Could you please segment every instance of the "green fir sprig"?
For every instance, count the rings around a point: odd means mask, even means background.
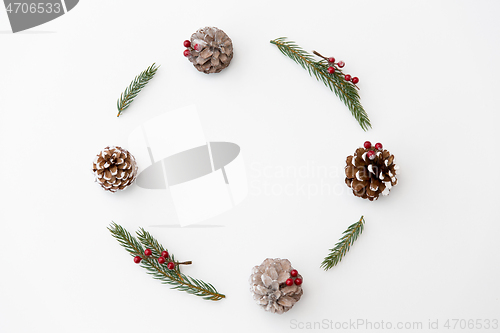
[[[269,41],[276,46],[283,54],[290,58],[302,67],[307,70],[309,74],[325,84],[349,109],[364,131],[366,131],[371,128],[371,124],[367,114],[360,102],[357,86],[350,81],[346,81],[343,73],[341,69],[335,66],[335,72],[331,73],[328,72],[328,67],[332,67],[332,64],[329,64],[326,58],[315,52],[313,53],[323,58],[318,61],[310,54],[298,46],[295,42],[286,40],[286,36]]]
[[[337,265],[342,259],[348,251],[349,251],[350,247],[362,232],[364,228],[365,219],[362,215],[359,221],[349,226],[347,230],[342,234],[344,235],[335,246],[334,248],[330,249],[330,253],[324,260],[321,265],[321,266],[325,271],[330,269]]]
[[[155,66],[155,63],[154,63],[144,71],[139,74],[130,84],[121,95],[117,102],[117,106],[118,112],[117,117],[119,117],[124,110],[127,109],[134,100],[134,99],[139,93],[153,77],[160,66]]]
[[[164,264],[160,264],[157,259],[163,251],[168,251],[148,232],[141,228],[136,232],[137,239],[133,236],[124,228],[113,221],[108,229],[111,233],[113,237],[117,239],[121,246],[125,248],[133,258],[137,256],[141,257],[140,266],[146,269],[148,274],[161,281],[161,283],[171,285],[173,289],[184,291],[190,294],[202,297],[207,300],[217,301],[226,297],[217,291],[214,286],[210,284],[183,274],[180,270],[179,265],[184,264],[191,264],[191,261],[181,262],[177,262],[174,257],[170,252],[167,260]],[[176,267],[170,271],[167,267],[167,262],[174,262]],[[153,255],[149,256],[144,255],[144,248],[151,249]]]

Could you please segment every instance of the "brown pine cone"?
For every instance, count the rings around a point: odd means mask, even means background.
[[[291,273],[293,269],[289,260],[276,258],[276,259],[266,258],[260,266],[255,266],[252,270],[252,274],[249,281],[251,286],[250,291],[252,292],[254,300],[264,309],[273,313],[281,314],[291,309],[300,299],[303,293],[301,283],[295,283],[289,286],[285,284],[288,279],[292,279],[303,278],[300,274],[292,278]]]
[[[124,189],[133,183],[137,176],[137,172],[138,168],[134,156],[124,149],[117,146],[108,146],[101,151],[94,159],[92,168],[95,180],[102,188],[108,191],[113,192]]]
[[[377,144],[378,149],[373,147],[369,148],[358,148],[354,155],[347,156],[345,171],[346,177],[345,181],[348,187],[351,187],[354,195],[372,201],[378,199],[380,194],[384,195],[388,195],[391,187],[397,185],[397,180],[396,176],[399,168],[394,162],[394,157],[388,150],[382,149],[382,144]]]
[[[192,34],[190,42],[191,42],[190,51],[188,58],[193,64],[195,68],[199,71],[207,74],[212,73],[218,73],[229,65],[231,60],[233,57],[233,47],[232,42],[225,32],[215,27],[205,27]]]

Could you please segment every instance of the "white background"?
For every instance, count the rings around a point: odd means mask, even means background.
[[[500,319],[499,221],[498,212],[499,115],[500,3],[493,1],[275,1],[86,1],[82,1],[65,16],[25,32],[12,35],[5,10],[0,10],[0,197],[0,332],[276,332],[297,331],[293,323],[367,320],[375,323],[422,322],[426,332],[429,320],[438,321],[441,329],[447,319]],[[120,194],[109,194],[94,184],[89,168],[93,158],[105,145],[125,145],[131,130],[153,116],[193,103],[197,104],[207,139],[239,143],[246,163],[250,188],[249,197],[233,210],[205,222],[216,227],[196,228],[158,227],[171,224],[172,208],[164,205],[165,193],[140,190],[135,186]],[[112,220],[133,231],[144,226],[180,259],[195,262],[184,273],[210,282],[228,297],[220,302],[212,302],[170,289],[147,275],[105,230]],[[359,77],[361,99],[374,127],[365,134],[338,98],[268,41],[286,35],[303,47],[346,61],[345,71]],[[395,155],[402,173],[391,195],[373,203],[354,197],[344,185],[343,169],[346,157],[365,141],[380,142]],[[253,303],[247,283],[251,268],[267,257],[288,258],[304,277],[304,297],[284,316],[267,313]],[[219,26],[233,39],[235,54],[230,66],[218,75],[199,74],[183,56],[182,42],[203,26]],[[318,266],[343,231],[364,214],[367,228],[340,265],[325,273]],[[156,61],[162,68],[122,117],[116,118],[116,100],[134,76]]]

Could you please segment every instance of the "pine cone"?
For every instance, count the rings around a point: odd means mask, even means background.
[[[292,277],[290,273],[293,269],[289,260],[276,258],[276,259],[266,258],[260,266],[255,266],[252,270],[252,274],[249,281],[251,286],[251,290],[254,300],[267,311],[280,314],[289,311],[301,297],[303,293],[302,286],[294,284],[288,287],[285,282]],[[297,277],[302,279],[300,273]]]
[[[380,194],[384,195],[388,195],[391,188],[397,184],[396,174],[399,168],[394,162],[394,155],[391,155],[390,152],[384,149],[379,145],[380,149],[372,148],[358,148],[354,155],[347,156],[345,171],[346,177],[345,181],[348,187],[352,188],[354,195],[372,201],[378,199]]]
[[[116,146],[108,146],[101,151],[95,158],[93,162],[93,172],[96,182],[100,184],[106,191],[114,192],[124,189],[133,183],[137,176],[137,172],[138,168],[134,156],[124,149]]]
[[[205,27],[195,32],[191,37],[191,46],[188,58],[199,71],[207,74],[212,73],[218,73],[229,65],[230,62],[233,57],[233,47],[231,39],[227,36],[225,32],[215,27]]]

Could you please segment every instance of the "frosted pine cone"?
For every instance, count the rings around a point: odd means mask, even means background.
[[[267,311],[280,314],[288,311],[299,301],[303,293],[302,286],[295,283],[289,286],[285,283],[289,279],[301,279],[299,284],[302,282],[302,276],[297,273],[297,276],[292,278],[291,273],[293,269],[289,260],[276,258],[276,259],[266,258],[260,266],[255,266],[252,270],[252,274],[249,281],[251,286],[250,289],[256,302]]]
[[[134,156],[124,149],[117,146],[108,146],[101,151],[94,159],[92,168],[95,180],[104,189],[111,192],[115,192],[124,189],[133,183],[137,176],[137,172],[138,168]]]
[[[205,27],[192,34],[190,41],[188,56],[189,61],[193,63],[194,67],[199,71],[207,74],[212,73],[218,73],[228,66],[233,56],[233,45],[231,40],[225,32],[215,27]]]
[[[394,156],[388,150],[382,149],[382,145],[378,142],[375,147],[371,147],[371,143],[367,141],[364,148],[358,148],[354,154],[347,157],[345,171],[346,177],[345,181],[348,187],[352,188],[354,195],[372,201],[378,199],[380,194],[384,195],[388,195],[391,188],[397,184],[397,180],[396,176],[399,168],[394,162]]]

